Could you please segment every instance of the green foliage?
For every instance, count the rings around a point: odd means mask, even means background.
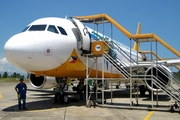
[[[180,80],[180,73],[179,75],[180,72],[173,72],[173,77],[178,80]]]
[[[7,78],[8,77],[8,73],[5,71],[3,74],[3,78]]]
[[[179,75],[180,77],[180,71],[176,73]]]
[[[9,72],[5,71],[2,76],[0,73],[0,78],[21,78],[21,77],[25,78],[24,75],[22,75],[19,73],[14,72],[12,75],[8,75],[8,73]]]

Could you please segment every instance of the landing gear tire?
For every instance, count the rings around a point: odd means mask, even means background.
[[[145,96],[145,94],[146,90],[144,85],[141,85],[140,88],[140,94],[141,96]]]
[[[68,95],[65,93],[63,93],[61,97],[61,101],[64,103],[68,103],[69,102]]]
[[[60,103],[61,101],[60,102],[61,98],[61,93],[57,92],[54,97],[54,102],[56,103]]]
[[[57,103],[68,103],[69,102],[68,95],[65,93],[61,94],[60,92],[57,92],[54,97],[54,102]]]

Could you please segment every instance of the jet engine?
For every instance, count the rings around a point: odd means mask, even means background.
[[[155,92],[159,92],[163,91],[160,89],[163,87],[168,87],[166,86],[170,85],[171,81],[171,71],[166,67],[162,65],[156,65],[158,66],[153,66],[148,68],[145,73],[145,83],[147,87],[149,90],[153,90]],[[161,86],[163,86],[159,88],[158,86],[160,85]],[[153,83],[152,85],[152,81],[153,79]],[[159,82],[159,85],[158,84]]]
[[[58,84],[55,77],[51,77],[43,76],[36,77],[34,74],[30,74],[29,79],[30,82],[33,87],[37,89],[49,89],[55,87],[59,86],[58,85]]]

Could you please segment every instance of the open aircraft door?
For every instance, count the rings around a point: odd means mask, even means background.
[[[75,24],[78,29],[80,37],[79,42],[78,40],[77,45],[78,49],[81,49],[86,51],[90,51],[90,45],[91,41],[90,43],[90,37],[89,33],[87,29],[78,19],[72,18],[75,23]]]

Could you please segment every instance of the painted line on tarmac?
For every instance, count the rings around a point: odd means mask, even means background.
[[[154,112],[155,111],[153,111],[149,112],[149,114],[143,119],[145,120],[149,120],[149,119],[152,115]]]
[[[2,99],[3,98],[1,94],[0,95],[0,99]]]

